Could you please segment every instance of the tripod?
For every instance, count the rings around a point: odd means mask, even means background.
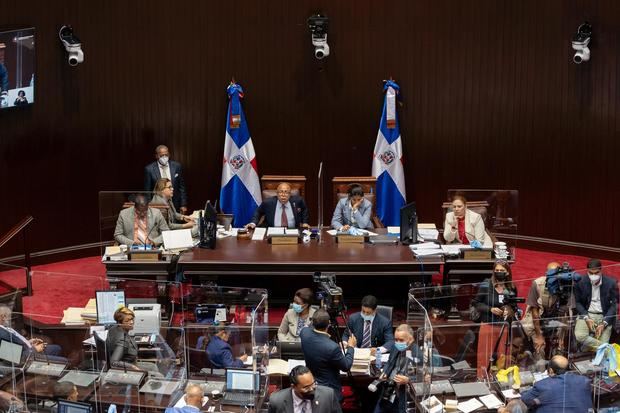
[[[497,357],[499,346],[507,326],[509,327],[509,333],[507,338],[505,342],[505,347],[504,352],[505,360],[508,361],[511,356],[510,348],[512,344],[512,331],[513,323],[515,323],[521,332],[522,337],[528,338],[520,321],[517,317],[517,312],[515,308],[513,308],[514,312],[514,316],[505,318],[504,321],[508,321],[502,324],[499,335],[494,345],[494,348],[488,363],[487,370],[489,374],[493,365],[497,361],[498,355]],[[530,347],[530,352],[532,350]]]
[[[329,329],[341,347],[344,354],[346,351],[338,325],[337,318],[340,316],[343,320],[345,324],[345,328],[348,329],[348,320],[344,308],[335,310],[327,308],[327,311],[330,317]],[[352,390],[353,396],[355,403],[358,407],[361,407],[360,399],[357,393],[354,380],[349,368],[346,373]],[[352,335],[352,333],[349,329],[349,335]]]

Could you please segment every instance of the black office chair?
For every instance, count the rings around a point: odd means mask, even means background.
[[[376,309],[377,313],[385,317],[389,320],[392,321],[393,306],[389,306],[377,305]]]

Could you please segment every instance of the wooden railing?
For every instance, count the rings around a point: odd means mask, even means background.
[[[21,233],[23,234],[24,258],[24,265],[27,269],[27,289],[26,293],[28,296],[32,295],[31,265],[30,254],[30,249],[26,229],[30,223],[35,219],[31,216],[28,216],[24,218],[4,235],[0,237],[0,248],[1,248],[12,239],[16,236]]]

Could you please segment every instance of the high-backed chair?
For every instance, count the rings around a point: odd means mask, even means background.
[[[496,236],[491,232],[489,226],[485,223],[487,223],[488,209],[489,205],[487,201],[472,201],[468,200],[466,208],[481,215],[482,219],[485,224],[485,229],[492,242],[495,243],[497,240]],[[443,214],[443,219],[441,225],[443,226],[447,212],[452,212],[452,202],[445,202],[442,204]]]
[[[263,175],[261,178],[261,188],[263,200],[277,195],[277,187],[282,182],[286,182],[290,184],[291,188],[291,196],[299,196],[305,199],[305,190],[306,176],[278,175]]]
[[[335,208],[340,199],[348,197],[348,190],[351,184],[356,183],[360,184],[364,192],[364,197],[372,203],[372,215],[371,219],[375,228],[384,228],[384,225],[376,215],[376,178],[372,176],[351,176],[347,177],[333,177],[332,182],[333,208]],[[328,221],[331,222],[331,214]]]
[[[376,309],[377,313],[385,317],[389,320],[392,321],[393,307],[389,306],[377,305]]]

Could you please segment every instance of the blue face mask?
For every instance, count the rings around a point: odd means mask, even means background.
[[[369,315],[361,314],[362,317],[364,321],[368,321],[372,322],[374,318],[374,313],[373,315]]]
[[[404,351],[408,348],[408,344],[405,342],[396,342],[395,341],[394,346],[397,351]]]
[[[303,311],[303,306],[299,304],[295,303],[293,303],[292,306],[293,310],[297,313],[299,314],[300,313]]]

